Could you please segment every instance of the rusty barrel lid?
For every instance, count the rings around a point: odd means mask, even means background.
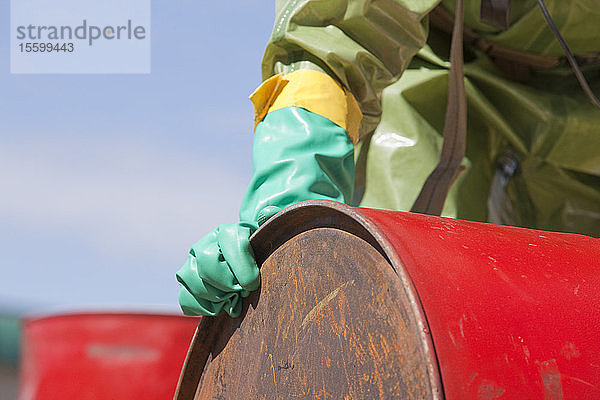
[[[250,240],[261,269],[261,288],[245,300],[243,314],[235,319],[224,316],[202,319],[188,354],[175,398],[179,400],[245,398],[260,399],[283,398],[356,399],[439,399],[443,397],[439,373],[427,322],[413,286],[402,266],[390,258],[392,248],[373,223],[354,209],[339,203],[316,200],[289,207],[261,227]]]

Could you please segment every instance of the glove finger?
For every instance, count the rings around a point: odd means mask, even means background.
[[[224,307],[225,311],[233,318],[238,318],[241,313],[242,307],[242,303],[241,298],[236,292],[236,295],[234,299],[232,296],[231,301],[229,301]]]
[[[235,317],[239,316],[241,309],[241,296],[236,292],[223,292],[213,287],[209,283],[203,282],[192,289],[182,281],[181,275],[178,271],[177,278],[181,285],[179,296],[179,301],[182,311],[187,315],[196,315],[215,316],[219,314],[224,310],[231,316]]]
[[[230,224],[228,225],[221,225],[217,234],[217,241],[223,255],[240,286],[244,289],[250,291],[256,290],[260,284],[260,272],[255,261],[253,251],[248,240],[253,230],[250,225],[242,224]]]
[[[195,256],[195,262],[198,276],[205,282],[209,283],[216,288],[226,292],[238,291],[242,289],[237,280],[234,274],[229,267],[225,258],[222,254],[217,241],[218,233],[221,228],[219,227],[206,236],[207,240],[200,241],[191,248]]]
[[[223,300],[232,290],[228,289],[224,290],[216,287],[202,277],[198,270],[199,267],[196,258],[191,254],[184,265],[176,274],[177,279],[181,285],[187,288],[189,292],[199,299],[204,299],[213,302],[217,302]]]
[[[181,286],[179,294],[179,303],[182,310],[185,315],[194,315],[215,316],[219,314],[224,304],[223,302],[214,303],[204,299],[197,298],[191,293],[188,290],[185,286]]]

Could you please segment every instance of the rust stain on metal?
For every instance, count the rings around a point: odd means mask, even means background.
[[[574,343],[570,342],[565,342],[561,349],[561,355],[567,359],[568,360],[580,357],[581,353],[580,352]]]
[[[485,379],[481,381],[481,382],[478,388],[477,394],[479,400],[491,400],[496,399],[503,395],[505,391],[505,389],[499,386],[495,382]]]
[[[545,361],[537,362],[543,385],[544,400],[563,400],[563,394],[561,380],[561,376],[555,359]]]
[[[382,373],[379,368],[381,363],[382,359],[378,351],[378,349],[373,340],[372,334],[368,333],[369,343],[369,348],[374,369],[373,377],[376,383],[379,392],[379,396],[382,400],[384,397],[384,390],[383,386]]]
[[[275,372],[272,355],[273,354],[269,353],[269,357],[271,365],[271,367],[273,378],[273,382],[275,389],[277,386],[277,384],[275,376]]]

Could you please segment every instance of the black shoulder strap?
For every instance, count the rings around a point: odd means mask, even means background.
[[[426,180],[411,210],[413,212],[435,215],[440,215],[442,211],[449,190],[462,170],[461,163],[465,154],[467,119],[467,111],[463,67],[463,25],[464,13],[463,0],[457,0],[451,46],[448,97],[443,134],[443,142],[441,151],[440,160],[433,171]]]

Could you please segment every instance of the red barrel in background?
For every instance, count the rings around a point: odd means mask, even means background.
[[[75,399],[113,400],[128,399],[161,400],[173,398],[180,371],[187,353],[187,349],[200,319],[171,315],[124,313],[75,313],[25,319],[23,327],[20,400]]]

